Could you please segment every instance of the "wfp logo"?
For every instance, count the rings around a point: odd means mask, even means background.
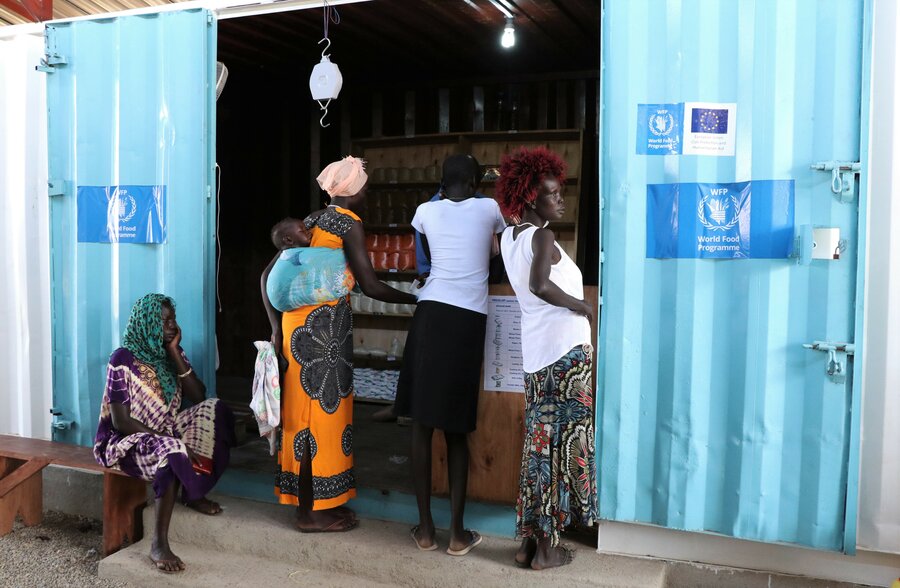
[[[136,212],[136,202],[134,197],[122,191],[116,193],[116,199],[118,203],[118,217],[121,222],[128,222],[133,218]]]
[[[649,129],[653,135],[658,137],[663,136],[668,136],[672,131],[674,127],[674,118],[671,113],[665,110],[660,110],[650,116],[648,122]]]
[[[698,218],[703,226],[709,230],[718,231],[724,231],[732,229],[737,224],[741,211],[741,204],[737,197],[733,196],[722,198],[715,198],[708,195],[702,198],[698,205]]]

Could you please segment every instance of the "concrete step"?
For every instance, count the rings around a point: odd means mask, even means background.
[[[309,586],[329,586],[334,585],[468,587],[476,584],[480,587],[580,586],[610,588],[664,588],[666,580],[666,562],[598,554],[591,546],[575,546],[578,552],[572,564],[545,574],[521,569],[512,564],[518,542],[508,539],[485,536],[482,544],[465,557],[453,557],[444,553],[449,538],[446,531],[438,531],[439,550],[427,552],[418,551],[409,535],[408,525],[363,519],[358,528],[346,533],[301,534],[293,528],[293,508],[226,497],[216,497],[225,511],[216,517],[205,516],[179,505],[173,515],[170,533],[173,550],[185,561],[188,568],[185,573],[167,575],[156,572],[147,558],[149,547],[147,539],[101,561],[99,571],[100,577],[127,581],[138,586],[243,586],[292,585],[283,578],[299,579],[298,570],[308,570],[301,584]],[[145,510],[144,529],[153,529],[153,507]],[[262,582],[263,574],[278,581]]]

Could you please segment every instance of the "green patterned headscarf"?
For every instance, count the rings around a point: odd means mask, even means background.
[[[168,303],[174,311],[175,303],[170,297],[155,292],[144,296],[137,300],[134,305],[124,333],[123,346],[130,351],[137,359],[153,368],[156,374],[167,402],[171,402],[176,392],[176,378],[164,346],[162,312],[162,303]]]

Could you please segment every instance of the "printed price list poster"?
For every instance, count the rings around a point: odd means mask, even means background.
[[[489,305],[485,343],[483,388],[487,391],[513,392],[524,393],[524,379],[521,340],[521,310],[516,298],[512,296],[489,296]]]

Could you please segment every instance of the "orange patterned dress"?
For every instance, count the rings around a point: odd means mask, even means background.
[[[339,506],[356,496],[352,451],[353,379],[353,342],[352,315],[348,296],[324,304],[301,307],[282,315],[282,328],[284,335],[283,353],[289,362],[283,389],[282,425],[278,448],[278,464],[275,493],[281,504],[298,505],[300,462],[304,449],[308,445],[313,480],[313,510],[322,510]],[[338,207],[329,207],[317,217],[308,217],[305,222],[311,233],[311,247],[343,248],[343,237],[360,218],[349,210]]]

